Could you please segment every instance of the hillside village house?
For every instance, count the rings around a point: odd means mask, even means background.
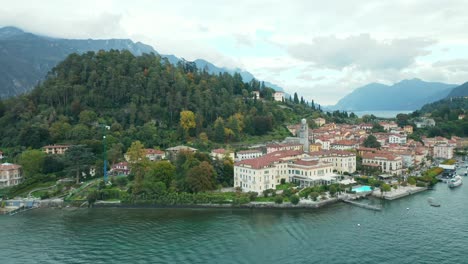
[[[454,152],[455,146],[450,144],[435,144],[433,148],[433,157],[435,158],[448,159],[452,159],[454,155]]]
[[[367,153],[362,156],[362,165],[365,166],[374,167],[379,168],[382,173],[394,175],[401,175],[403,166],[401,157],[394,155],[390,153],[379,152],[375,153]]]
[[[166,149],[166,157],[172,160],[173,159],[175,159],[177,155],[181,152],[189,152],[193,153],[197,152],[197,149],[186,146],[180,145],[179,146],[173,147]]]
[[[248,150],[238,151],[236,154],[236,160],[239,161],[245,160],[248,159],[252,159],[257,158],[263,156],[263,152],[261,150],[257,149],[252,149],[254,150]]]
[[[390,131],[393,129],[397,129],[398,127],[398,125],[393,121],[389,122],[382,122],[378,123],[385,129],[383,130]]]
[[[157,161],[165,159],[165,152],[160,150],[152,149],[145,149],[146,155],[147,158],[151,161]]]
[[[130,172],[130,168],[128,162],[120,162],[111,166],[110,175],[117,175],[115,176],[123,175],[127,176]]]
[[[437,124],[436,123],[432,118],[423,117],[420,121],[414,122],[417,128],[433,127]]]
[[[413,132],[413,126],[409,125],[407,125],[403,127],[404,132],[406,132],[408,134],[412,134]]]
[[[226,156],[234,161],[234,152],[232,151],[221,148],[222,149],[213,149],[210,154],[210,156],[214,159],[220,159],[220,160],[225,158]]]
[[[43,147],[43,151],[48,154],[54,154],[63,155],[67,151],[70,146],[71,145],[48,145]]]
[[[11,186],[18,185],[22,180],[21,166],[19,165],[8,163],[2,163],[4,164],[0,164],[0,188],[10,187]]]
[[[284,98],[284,92],[278,91],[274,93],[273,96],[274,100],[277,101],[282,102]]]
[[[388,139],[388,142],[391,144],[406,144],[407,142],[407,137],[406,135],[398,134],[391,134]]]
[[[313,119],[314,123],[319,127],[320,127],[326,124],[326,120],[323,118],[315,118],[317,119]]]
[[[258,91],[254,91],[252,92],[253,96],[252,99],[260,99],[260,92]]]

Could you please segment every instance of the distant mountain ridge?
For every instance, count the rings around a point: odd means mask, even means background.
[[[459,97],[463,97],[468,96],[468,82],[465,82],[465,83],[455,88],[451,91],[447,97],[448,98]]]
[[[452,84],[448,84],[436,82],[426,82],[416,78],[415,79],[403,80],[392,85],[388,85],[377,83],[372,83],[356,89],[351,93],[342,98],[336,105],[329,107],[331,109],[353,111],[373,111],[402,110],[413,111],[419,109],[424,105],[441,99],[448,96],[452,89],[458,85]]]
[[[140,55],[144,53],[151,53],[158,54],[163,58],[167,58],[170,63],[175,64],[182,59],[172,55],[166,55],[160,54],[151,46],[140,42],[134,42],[129,39],[66,39],[54,38],[32,34],[15,27],[4,27],[0,29],[0,98],[10,97],[30,91],[39,81],[43,80],[48,72],[71,53],[84,53],[88,51],[109,50],[113,49],[118,50],[128,50],[135,55]],[[217,73],[226,72],[230,74],[237,72],[241,74],[243,81],[248,82],[254,78],[251,73],[237,69],[220,68],[209,62],[201,59],[194,60],[198,68],[202,69],[206,67],[210,73]],[[270,83],[265,82],[266,86],[270,87],[276,90],[283,90],[282,88]]]

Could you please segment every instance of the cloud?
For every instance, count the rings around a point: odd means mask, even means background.
[[[430,39],[418,38],[395,39],[380,41],[375,40],[368,34],[362,34],[343,38],[337,38],[336,36],[320,37],[316,37],[309,43],[305,43],[293,44],[286,47],[290,55],[296,58],[304,61],[313,62],[317,66],[325,67],[333,69],[342,69],[346,67],[356,67],[363,70],[372,69],[402,69],[411,65],[417,57],[431,54],[427,48],[436,42]]]

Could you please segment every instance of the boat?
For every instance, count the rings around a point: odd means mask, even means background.
[[[435,207],[439,207],[441,206],[440,203],[437,202],[433,199],[435,198],[429,197],[428,200],[429,205]]]
[[[462,185],[462,177],[461,177],[457,175],[457,176],[449,180],[448,185],[450,188],[454,188],[459,186]]]

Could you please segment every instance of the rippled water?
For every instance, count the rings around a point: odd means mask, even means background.
[[[254,210],[202,209],[91,209],[68,210],[50,209],[35,210],[13,216],[0,216],[0,263],[221,263],[420,263],[468,263],[468,178],[464,176],[465,184],[451,191],[444,183],[438,184],[436,190],[418,194],[398,200],[383,203],[383,211],[375,212],[345,204],[337,204],[318,210]],[[429,207],[427,197],[432,197],[441,204],[441,208]]]

